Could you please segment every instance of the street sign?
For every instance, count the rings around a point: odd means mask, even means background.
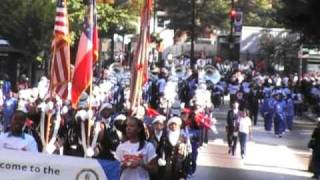
[[[234,30],[237,35],[241,35],[243,22],[243,12],[238,10],[236,12],[234,23]]]

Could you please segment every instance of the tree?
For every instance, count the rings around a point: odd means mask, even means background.
[[[26,51],[26,58],[30,59],[34,59],[44,50],[50,49],[50,44],[52,36],[53,31],[55,8],[55,3],[50,1],[36,0],[2,0],[0,8],[0,34],[8,40],[14,47]]]
[[[55,1],[31,0],[1,0],[0,12],[0,35],[8,39],[11,44],[15,47],[26,51],[27,58],[34,59],[43,51],[49,51],[50,49],[53,31],[56,5]],[[112,26],[123,27],[121,31],[123,33],[132,33],[136,32],[135,23],[139,14],[139,6],[143,0],[135,0],[138,2],[133,6],[128,5],[119,7],[113,7],[113,5],[107,4],[98,4],[97,8],[98,14],[98,23],[100,28],[100,32],[103,37],[106,37],[108,32]],[[85,10],[84,9],[84,4],[79,0],[67,0],[68,8],[71,39],[72,45],[77,41],[80,35],[82,28]]]
[[[99,31],[99,37],[104,38],[110,37],[112,41],[114,33],[123,34],[131,34],[136,32],[137,22],[141,4],[143,0],[136,0],[130,4],[120,5],[122,6],[117,6],[117,4],[97,4],[98,21]],[[68,0],[69,21],[70,20],[72,42],[78,42],[79,37],[82,30],[82,24],[84,17],[84,4],[78,0]],[[73,53],[75,53],[77,46],[73,46]],[[111,58],[113,55],[113,50],[111,50]],[[113,46],[113,40],[111,46]],[[110,48],[113,49],[113,47]]]
[[[274,17],[274,13],[275,11],[273,3],[269,0],[239,0],[236,4],[236,8],[239,8],[243,13],[244,14],[243,19],[243,24],[249,26],[272,27],[281,27],[281,24],[277,23],[277,22]]]
[[[225,28],[227,25],[229,5],[223,0],[214,0],[216,1],[208,0],[204,0],[200,1],[198,0],[194,0],[196,5],[195,6],[195,18],[196,26],[201,29],[206,26],[214,27]],[[177,30],[184,30],[189,31],[192,27],[192,0],[181,0],[177,1],[167,0],[159,0],[158,3],[159,9],[163,10],[167,13],[167,17],[170,21],[169,28]]]
[[[98,22],[100,36],[107,37],[108,33],[111,29],[117,29],[122,26],[122,32],[127,33],[132,33],[136,32],[135,25],[134,23],[137,21],[137,11],[131,11],[131,6],[122,6],[118,7],[114,5],[110,4],[97,4]],[[78,39],[82,30],[82,26],[85,12],[84,4],[78,0],[68,0],[68,7],[70,24],[72,32],[72,37],[73,41]]]
[[[195,0],[196,4],[196,24],[200,29],[210,27],[213,29],[228,30],[230,27],[230,20],[228,15],[231,9],[231,0]],[[251,26],[274,27],[279,27],[280,25],[274,20],[273,15],[273,10],[272,5],[269,0],[240,0],[235,3],[235,8],[243,12],[243,24]],[[181,0],[177,1],[167,0],[159,0],[160,9],[164,10],[167,14],[167,18],[171,21],[169,28],[180,30],[189,30],[192,22],[191,18],[192,8],[191,4],[192,0]]]
[[[284,31],[275,36],[269,33],[270,32],[265,32],[261,35],[259,44],[259,48],[258,51],[259,51],[261,55],[263,55],[268,65],[274,67],[280,65],[282,65],[286,68],[284,69],[291,72],[298,69],[293,69],[299,66],[297,64],[298,62],[296,58],[300,43],[298,34],[290,33],[288,31]],[[293,58],[296,61],[292,61]]]
[[[320,0],[279,0],[276,13],[277,17],[276,20],[287,28],[297,32],[301,33],[302,37],[302,41],[307,41],[320,42],[320,26],[319,22],[320,12]]]

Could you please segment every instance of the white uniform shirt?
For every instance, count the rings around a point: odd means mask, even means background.
[[[115,156],[118,161],[123,162],[127,162],[131,160],[135,160],[139,159],[143,160],[145,164],[149,163],[152,160],[157,157],[154,146],[150,143],[146,142],[144,147],[140,150],[138,152],[139,144],[140,143],[131,143],[130,141],[126,141],[118,146],[116,152]],[[123,180],[148,180],[149,176],[148,171],[147,171],[140,166],[138,168],[132,169],[128,168],[124,169],[121,175],[120,179]]]
[[[37,144],[34,138],[30,135],[25,133],[21,136],[14,136],[9,134],[11,133],[5,133],[0,135],[0,151],[1,149],[16,150],[34,152],[38,152]]]

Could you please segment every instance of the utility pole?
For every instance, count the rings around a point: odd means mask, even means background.
[[[155,33],[156,29],[157,15],[157,0],[154,0],[153,3],[154,3],[153,10],[153,17],[154,21],[153,26],[153,33]]]
[[[234,58],[233,56],[234,42],[233,33],[234,21],[236,13],[235,10],[234,0],[231,0],[231,4],[230,19],[230,32],[229,43],[230,55],[230,59],[231,61],[235,60],[232,58]]]
[[[301,44],[299,48],[298,59],[299,57],[299,64],[298,79],[299,85],[301,85],[302,76],[303,64],[302,65],[303,59],[303,54],[304,56],[303,49],[303,44]]]
[[[155,36],[156,31],[157,15],[157,0],[154,0],[153,3],[153,33]],[[155,59],[155,51],[156,53],[154,46],[152,49],[152,65],[156,62],[154,61],[158,61]]]
[[[195,0],[193,0],[191,1],[192,5],[191,3],[192,9],[192,20],[191,35],[191,47],[190,54],[191,62],[191,66],[193,69],[196,63],[196,60],[194,54],[194,47],[195,31],[195,26],[194,28],[195,24]]]

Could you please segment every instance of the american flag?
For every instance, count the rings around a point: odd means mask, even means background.
[[[95,27],[94,19],[96,11],[95,10],[95,0],[88,0],[87,8],[84,23],[83,31],[80,38],[76,60],[74,72],[72,82],[71,97],[72,95],[72,105],[75,109],[82,93],[84,91],[92,84],[93,66],[94,61],[97,56],[95,56],[94,41],[94,25]]]
[[[145,0],[145,4],[143,10],[142,8],[141,16],[140,35],[136,51],[134,57],[133,61],[133,65],[131,71],[132,76],[131,80],[130,99],[129,97],[130,103],[130,110],[131,110],[133,114],[137,109],[137,107],[141,104],[142,94],[142,87],[144,83],[145,83],[147,79],[148,63],[148,59],[150,36],[150,22],[152,7],[152,0]]]
[[[51,72],[51,83],[50,85],[51,93],[55,92],[58,95],[63,99],[67,99],[68,95],[68,83],[70,80],[70,52],[69,33],[69,29],[67,9],[65,0],[58,0],[57,2],[55,22],[54,31],[54,38],[52,44],[52,49]]]

